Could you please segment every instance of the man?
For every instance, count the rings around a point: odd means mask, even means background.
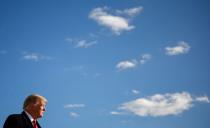
[[[43,96],[35,94],[33,94],[26,97],[26,98],[23,105],[23,109],[24,111],[20,114],[13,114],[9,116],[8,117],[5,122],[3,128],[41,128],[41,127],[37,121],[37,119],[42,117],[44,112],[45,112],[45,106],[47,101]]]

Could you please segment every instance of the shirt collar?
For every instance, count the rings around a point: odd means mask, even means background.
[[[32,119],[34,118],[26,111],[24,111],[30,120],[31,122],[35,120],[36,119]]]

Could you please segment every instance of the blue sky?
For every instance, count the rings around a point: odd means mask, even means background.
[[[24,98],[31,93],[37,93],[43,95],[48,99],[47,110],[44,116],[40,121],[42,127],[59,128],[67,128],[71,127],[80,128],[88,127],[99,128],[137,128],[141,127],[148,128],[196,128],[200,127],[205,128],[209,128],[210,108],[210,81],[209,77],[210,69],[209,51],[210,25],[209,1],[205,0],[109,0],[102,1],[98,0],[85,1],[79,0],[61,0],[57,1],[53,0],[0,0],[0,91],[1,110],[0,119],[1,127],[9,114],[21,112]]]

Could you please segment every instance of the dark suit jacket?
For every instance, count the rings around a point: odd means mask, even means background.
[[[25,112],[20,113],[22,114],[13,114],[9,116],[8,117],[5,122],[3,128],[33,128],[33,126],[30,120]],[[37,121],[38,128],[41,128],[38,122]]]

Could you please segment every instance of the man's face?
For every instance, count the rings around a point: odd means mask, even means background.
[[[40,101],[37,102],[37,103],[33,105],[33,115],[35,116],[36,120],[37,118],[41,118],[43,115],[45,111],[45,103],[43,103]]]

